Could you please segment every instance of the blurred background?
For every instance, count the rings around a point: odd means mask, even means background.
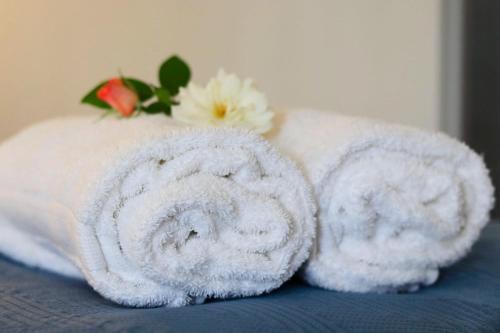
[[[254,1],[236,0],[143,0],[0,0],[0,120],[0,137],[5,137],[28,123],[51,116],[79,112],[95,112],[92,108],[79,105],[80,98],[100,80],[116,75],[119,68],[128,75],[156,81],[157,66],[171,53],[178,53],[191,65],[196,82],[204,83],[222,67],[239,75],[253,77],[274,106],[306,106],[384,118],[432,129],[440,128],[440,95],[443,5],[437,0],[258,0]]]
[[[204,84],[221,67],[240,76],[253,77],[275,107],[311,107],[379,118],[432,130],[441,130],[466,141],[485,156],[499,188],[500,163],[495,150],[500,137],[496,129],[500,123],[498,94],[500,49],[498,44],[500,1],[476,0],[214,0],[207,1],[194,0],[0,0],[0,141],[28,124],[53,116],[101,112],[79,104],[81,97],[99,81],[116,75],[120,68],[126,75],[154,81],[159,63],[172,53],[180,54],[194,71],[194,81]]]

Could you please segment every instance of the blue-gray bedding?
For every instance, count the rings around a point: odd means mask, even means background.
[[[500,223],[492,223],[484,231],[482,237],[465,260],[444,271],[436,284],[413,294],[360,294],[332,292],[306,286],[298,282],[291,282],[269,295],[251,298],[209,302],[205,304],[180,308],[131,309],[121,307],[107,301],[91,290],[87,284],[23,266],[0,256],[0,332],[327,332],[500,332]]]

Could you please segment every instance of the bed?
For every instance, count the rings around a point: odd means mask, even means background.
[[[275,292],[264,296],[222,301],[212,301],[205,304],[178,308],[133,309],[121,307],[102,298],[85,283],[23,266],[4,257],[0,257],[0,332],[216,332],[421,332],[500,332],[500,222],[489,224],[484,231],[480,240],[466,259],[444,271],[436,284],[413,294],[361,294],[333,292],[307,286],[298,281],[291,281]]]

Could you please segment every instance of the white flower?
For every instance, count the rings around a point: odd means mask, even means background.
[[[264,133],[268,131],[272,128],[272,120],[274,113],[270,110],[265,95],[257,90],[250,79],[240,80],[235,74],[226,74],[223,70],[219,70],[217,76],[209,81],[206,87],[201,87],[195,84],[191,83],[185,89],[181,89],[179,96],[179,105],[173,107],[172,111],[172,115],[175,119],[192,125],[211,126],[220,126],[241,127],[253,130],[259,133]]]

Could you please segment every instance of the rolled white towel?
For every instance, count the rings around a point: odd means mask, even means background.
[[[304,270],[304,277],[311,284],[334,290],[363,292],[372,291],[415,290],[421,285],[429,285],[436,281],[439,268],[450,265],[466,254],[489,219],[488,215],[493,203],[493,188],[486,168],[481,158],[465,145],[444,135],[366,119],[344,116],[330,112],[307,110],[297,110],[279,114],[277,129],[268,136],[271,140],[302,165],[314,189],[319,206],[317,244]]]
[[[309,186],[291,161],[281,157],[273,147],[259,136],[243,131],[228,129],[184,129],[166,117],[150,116],[124,120],[80,117],[53,120],[31,127],[0,145],[0,251],[25,263],[75,277],[83,277],[102,295],[116,302],[131,306],[178,306],[201,301],[206,297],[228,297],[260,294],[277,287],[290,277],[308,257],[315,230],[315,206]]]

